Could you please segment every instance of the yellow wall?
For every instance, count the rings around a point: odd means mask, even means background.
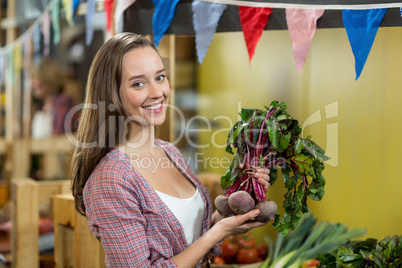
[[[325,197],[319,202],[309,200],[308,204],[315,216],[322,220],[345,223],[350,229],[362,227],[367,227],[367,235],[363,238],[372,237],[380,239],[387,235],[402,234],[402,153],[402,80],[401,76],[402,52],[402,28],[380,28],[365,66],[359,79],[355,82],[354,58],[344,29],[320,29],[316,32],[307,61],[301,73],[297,74],[293,59],[292,46],[288,31],[267,31],[263,33],[250,66],[242,33],[222,33],[216,34],[204,61],[198,70],[198,86],[200,94],[198,114],[218,123],[216,127],[200,136],[201,143],[211,145],[202,151],[205,157],[233,157],[216,146],[225,144],[229,121],[221,119],[216,121],[217,116],[228,115],[233,123],[237,121],[238,103],[247,108],[262,108],[273,100],[285,101],[288,105],[288,112],[298,119],[301,125],[306,124],[303,135],[309,135],[325,149],[332,158],[326,165],[324,173],[327,182]],[[269,191],[269,197],[282,205],[283,183],[277,182]],[[274,228],[270,225],[257,230],[257,233],[267,234],[277,237]],[[224,172],[225,168],[212,168],[207,166],[208,171]],[[215,136],[211,135],[222,128],[227,129]],[[312,115],[322,116],[316,123]]]

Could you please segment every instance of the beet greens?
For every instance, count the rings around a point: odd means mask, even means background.
[[[273,101],[270,107],[265,107],[267,111],[258,109],[242,109],[240,113],[241,120],[236,123],[228,134],[226,151],[235,155],[225,174],[221,178],[221,186],[224,190],[224,194],[228,196],[235,192],[242,190],[249,192],[257,204],[267,199],[263,188],[253,176],[257,169],[262,167],[271,169],[270,184],[274,184],[277,178],[277,169],[281,169],[285,185],[287,189],[283,206],[285,212],[283,216],[278,212],[273,223],[278,232],[286,235],[289,229],[293,229],[297,226],[302,214],[308,212],[307,197],[317,201],[321,200],[324,194],[325,179],[322,174],[324,167],[324,162],[329,159],[320,147],[308,137],[304,138],[299,137],[301,130],[298,121],[286,112],[287,105],[283,102]],[[243,168],[238,167],[242,162]],[[232,149],[236,149],[235,154]]]

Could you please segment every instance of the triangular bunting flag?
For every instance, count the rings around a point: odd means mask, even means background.
[[[25,119],[29,120],[27,118],[30,113],[31,95],[31,65],[32,61],[30,56],[32,53],[32,45],[31,38],[32,38],[29,33],[27,37],[23,42],[23,48],[24,60],[23,67],[24,65],[23,72],[23,85],[22,87],[25,93],[24,96],[23,114]]]
[[[240,21],[246,44],[249,56],[249,61],[251,62],[257,44],[268,21],[269,16],[272,12],[273,8],[268,8],[264,7],[260,8],[253,7],[239,6]]]
[[[50,10],[51,16],[51,21],[53,28],[53,42],[54,44],[58,44],[60,40],[61,36],[60,31],[60,25],[59,21],[60,15],[59,16],[60,8],[60,0],[55,0]]]
[[[296,67],[298,74],[302,70],[310,49],[313,37],[315,33],[317,20],[324,14],[324,9],[295,9],[287,8],[286,11],[286,19],[288,28],[292,43],[292,48]]]
[[[29,72],[31,68],[30,69],[31,63],[32,61],[30,56],[32,53],[32,41],[31,43],[32,38],[31,34],[28,34],[27,38],[24,40],[23,41],[24,61],[23,65],[25,70],[23,71]]]
[[[370,51],[375,38],[376,34],[387,9],[372,9],[370,10],[342,10],[343,21],[355,59],[356,80],[358,79],[364,66]]]
[[[6,57],[6,71],[5,84],[8,85],[13,85],[14,83],[14,76],[15,78],[14,71],[14,61],[13,57],[14,57],[13,49],[9,49],[7,52]]]
[[[50,51],[50,17],[49,10],[46,10],[43,15],[42,22],[42,26],[41,30],[44,38],[44,47],[43,54],[46,56],[48,56]]]
[[[68,22],[69,26],[73,26],[74,25],[73,16],[73,5],[72,0],[62,0],[64,10],[65,14],[66,21]]]
[[[73,15],[75,13],[76,9],[77,9],[79,4],[81,0],[73,0]]]
[[[88,47],[91,43],[93,39],[94,31],[94,18],[96,10],[96,0],[88,0],[87,3],[87,9],[85,14],[86,30],[86,44]]]
[[[116,4],[115,12],[114,16],[115,26],[115,31],[118,32],[119,32],[119,26],[118,28],[119,22],[122,18],[125,10],[133,4],[136,0],[118,0]]]
[[[224,11],[227,6],[226,4],[198,1],[197,0],[192,3],[193,19],[193,23],[195,31],[195,36],[197,56],[199,64],[201,64],[205,57],[213,38],[220,19]]]
[[[112,17],[113,10],[114,0],[104,0],[104,8],[106,16],[106,28],[107,32],[110,32],[111,28],[111,22],[113,15]]]
[[[400,10],[401,18],[402,16],[402,8],[401,6]]]
[[[3,87],[4,85],[4,77],[5,65],[4,54],[4,50],[0,50],[0,87]]]
[[[32,36],[33,44],[33,53],[34,63],[35,65],[39,65],[40,61],[40,50],[41,32],[41,28],[39,24],[34,27]]]
[[[155,9],[153,16],[153,26],[154,42],[157,48],[160,41],[165,33],[169,27],[174,16],[175,10],[177,5],[180,0],[153,0],[154,5]]]
[[[20,74],[22,69],[23,60],[22,53],[22,44],[18,42],[14,47],[13,50],[14,71],[14,73]]]

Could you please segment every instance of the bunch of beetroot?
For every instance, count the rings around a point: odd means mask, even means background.
[[[294,229],[297,225],[302,214],[308,212],[307,197],[317,201],[321,200],[324,194],[325,179],[322,174],[324,162],[330,158],[324,155],[324,150],[309,138],[300,138],[301,129],[297,120],[286,112],[286,103],[274,101],[266,110],[252,109],[242,109],[240,113],[241,120],[236,123],[228,135],[226,151],[233,154],[233,149],[237,148],[233,159],[225,174],[221,178],[221,186],[224,190],[223,194],[216,198],[215,203],[217,210],[224,216],[236,214],[244,214],[255,208],[260,209],[261,213],[255,220],[265,222],[274,220],[273,224],[278,231],[286,235],[289,229]],[[274,184],[277,178],[277,169],[281,169],[285,185],[288,191],[284,195],[285,199],[283,203],[284,213],[283,217],[278,211],[277,204],[273,201],[266,200],[266,196],[263,187],[253,175],[258,168],[267,168],[271,169],[270,184]]]

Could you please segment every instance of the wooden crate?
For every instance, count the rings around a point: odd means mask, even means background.
[[[52,200],[54,228],[55,232],[55,250],[54,252],[55,268],[64,268],[68,267],[83,268],[92,267],[90,268],[106,267],[104,263],[105,254],[101,244],[93,235],[90,230],[87,218],[79,214],[74,207],[74,200],[72,195],[61,194],[53,196]]]
[[[50,204],[52,195],[63,193],[71,193],[71,182],[67,180],[53,181],[35,181],[29,178],[16,178],[11,181],[12,222],[11,241],[12,263],[12,267],[28,267],[32,268],[39,267],[39,232],[38,228],[39,220],[39,208],[41,204]]]

